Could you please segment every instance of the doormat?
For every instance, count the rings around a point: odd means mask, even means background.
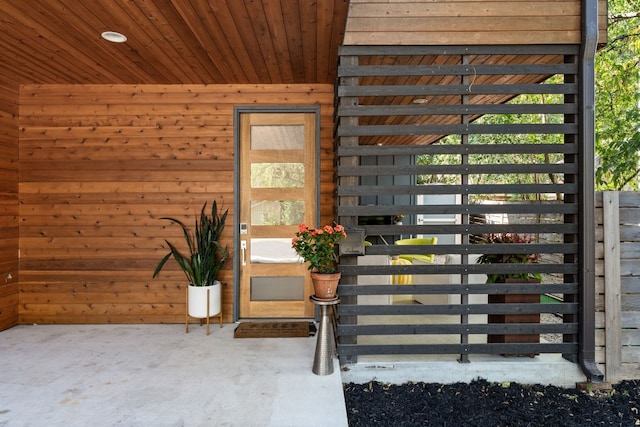
[[[289,338],[314,336],[316,333],[316,327],[313,322],[293,321],[287,322],[243,322],[238,325],[234,332],[234,338]]]

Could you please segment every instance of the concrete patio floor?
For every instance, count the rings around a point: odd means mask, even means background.
[[[336,427],[348,425],[340,372],[336,361],[333,375],[319,376],[312,373],[316,337],[279,339],[233,339],[234,324],[211,325],[211,335],[206,336],[204,327],[192,325],[187,335],[183,325],[22,325],[0,332],[0,426],[48,426],[188,426],[303,426]]]
[[[334,359],[334,374],[323,376],[312,374],[316,338],[233,339],[234,324],[211,325],[211,336],[206,336],[204,327],[191,325],[189,334],[184,334],[184,325],[22,325],[0,332],[0,427],[113,426],[211,426],[338,427],[348,425],[342,385],[350,382],[362,384],[372,381],[395,383],[422,381],[440,383],[468,382],[480,377],[492,382],[539,383],[570,387],[586,379],[578,367],[556,355],[540,355],[534,358],[473,355],[468,363],[458,363],[454,355],[434,356],[361,356],[359,362],[340,368]]]

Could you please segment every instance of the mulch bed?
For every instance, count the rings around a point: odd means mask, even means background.
[[[491,383],[481,379],[468,383],[443,384],[427,383],[410,383],[395,385],[372,382],[365,384],[344,384],[344,390],[349,426],[510,426],[622,426],[626,427],[640,426],[640,381],[623,381],[613,386],[613,390],[589,392],[576,389],[537,385],[522,385],[514,383]]]

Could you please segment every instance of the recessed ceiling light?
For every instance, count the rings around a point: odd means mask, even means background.
[[[423,104],[427,102],[428,101],[424,98],[416,98],[412,100],[412,103],[417,104]]]
[[[108,41],[116,43],[122,43],[127,41],[127,37],[123,34],[116,32],[110,31],[106,31],[101,34],[102,38]]]

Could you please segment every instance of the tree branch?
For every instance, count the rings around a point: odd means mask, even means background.
[[[637,177],[640,173],[640,169],[636,169],[635,173],[634,173],[629,177],[619,186],[618,191],[623,191],[624,187],[630,182]]]
[[[640,36],[640,33],[631,33],[627,34],[623,34],[616,37],[608,42],[606,46],[601,50],[604,51],[609,51],[613,50],[617,48],[615,45],[620,43],[625,42],[629,39]]]
[[[640,17],[640,12],[625,12],[627,13],[623,13],[609,16],[609,20],[612,22],[610,23],[615,23]]]

